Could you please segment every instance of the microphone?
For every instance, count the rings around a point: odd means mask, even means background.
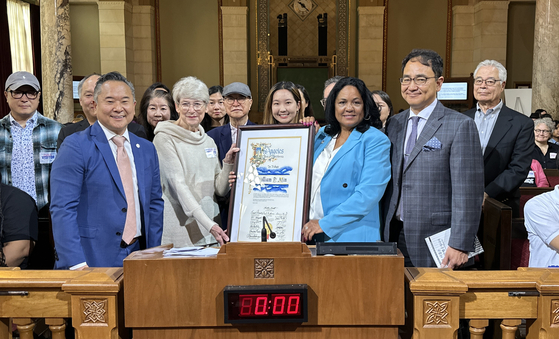
[[[264,230],[267,225],[269,232],[270,230],[270,237],[271,239],[275,239],[276,235],[276,233],[272,231],[271,227],[267,221],[266,217],[264,216],[263,215],[263,220],[264,228]]]
[[[261,242],[267,242],[267,232],[265,224],[265,217],[263,220],[263,226],[261,232]]]

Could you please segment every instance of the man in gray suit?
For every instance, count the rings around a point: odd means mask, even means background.
[[[478,229],[484,193],[483,172],[483,161],[478,133],[474,120],[462,114],[444,107],[436,98],[444,80],[442,76],[443,68],[442,58],[432,50],[413,50],[402,62],[401,94],[411,108],[394,116],[387,123],[386,132],[391,142],[392,179],[387,188],[384,199],[385,223],[384,240],[395,241],[405,257],[405,266],[430,267],[435,265],[425,241],[427,237],[450,228],[451,235],[442,264],[452,269],[460,267],[468,261],[468,252],[474,250],[474,240]]]

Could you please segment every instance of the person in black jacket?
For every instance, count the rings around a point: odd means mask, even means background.
[[[59,149],[65,138],[74,133],[85,130],[88,127],[96,122],[97,118],[94,110],[93,99],[95,87],[100,75],[93,73],[83,78],[78,85],[79,101],[86,118],[79,122],[68,124],[60,130],[57,141],[57,149]],[[133,122],[128,125],[128,130],[138,136],[147,139],[147,136],[144,127],[136,123]]]

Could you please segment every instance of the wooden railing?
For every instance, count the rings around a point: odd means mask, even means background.
[[[406,279],[409,284],[410,300],[411,307],[407,307],[408,317],[412,322],[414,339],[441,339],[456,338],[460,319],[470,319],[470,333],[472,339],[482,338],[489,319],[503,319],[500,325],[504,339],[513,339],[522,319],[526,319],[527,338],[559,338],[559,270],[551,269],[537,269],[521,268],[516,271],[456,271],[425,268],[407,268]]]
[[[76,338],[88,338],[95,339],[108,338],[115,339],[128,337],[122,325],[123,299],[123,268],[98,268],[81,271],[44,270],[38,271],[13,269],[0,269],[0,339],[12,338],[12,323],[16,325],[21,339],[32,339],[35,326],[35,318],[43,318],[52,333],[52,339],[61,339],[65,338],[66,319],[71,319],[76,333]]]

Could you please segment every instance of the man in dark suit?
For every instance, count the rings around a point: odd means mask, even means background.
[[[94,103],[93,96],[96,83],[99,78],[98,74],[93,73],[83,78],[80,82],[78,86],[79,101],[86,118],[81,121],[68,124],[59,131],[57,142],[57,149],[59,149],[65,138],[74,133],[85,130],[88,127],[96,122],[97,118],[94,109]],[[147,139],[147,136],[144,127],[135,123],[131,123],[128,127],[129,131],[142,138]]]
[[[237,130],[239,126],[250,125],[255,125],[248,118],[248,114],[251,108],[252,101],[250,88],[246,84],[238,82],[234,82],[224,87],[223,91],[224,105],[226,112],[230,119],[229,123],[213,129],[206,133],[215,141],[218,151],[218,156],[221,163],[232,145],[237,139]],[[221,224],[223,229],[227,228],[228,221],[229,201],[229,192],[225,198],[218,197],[218,203],[220,207],[220,213],[222,220]]]
[[[501,99],[501,95],[504,90],[507,76],[507,71],[502,64],[494,60],[485,60],[478,65],[474,73],[474,96],[478,102],[477,107],[464,113],[475,121],[478,129],[484,160],[484,180],[485,190],[484,199],[488,196],[504,203],[512,208],[513,217],[519,217],[519,205],[520,193],[519,188],[526,178],[530,169],[534,144],[534,125],[532,120],[523,114],[506,107]]]
[[[98,121],[84,131],[69,136],[62,145],[53,166],[51,176],[51,203],[50,207],[55,248],[57,253],[55,267],[61,269],[80,269],[84,267],[122,267],[124,257],[143,247],[160,246],[163,226],[163,204],[157,153],[152,143],[129,132],[127,128],[134,115],[135,100],[133,86],[120,73],[112,72],[99,77],[94,92],[94,105]]]
[[[233,143],[236,143],[237,135],[237,129],[239,126],[250,125],[255,125],[248,118],[248,114],[251,108],[252,101],[250,88],[245,84],[238,82],[234,82],[224,87],[223,92],[224,104],[226,112],[230,119],[230,123],[213,129],[207,133],[216,143],[218,150],[218,155],[221,163]]]
[[[450,228],[451,234],[442,264],[452,268],[460,267],[468,261],[468,252],[474,250],[474,240],[478,229],[483,198],[483,163],[478,134],[474,121],[462,114],[444,107],[436,98],[444,80],[442,76],[443,68],[442,58],[432,50],[413,50],[402,62],[401,94],[411,108],[394,116],[388,121],[386,132],[391,142],[392,179],[387,188],[384,199],[385,220],[384,239],[396,242],[404,255],[406,266],[425,267],[436,266],[424,238]]]

